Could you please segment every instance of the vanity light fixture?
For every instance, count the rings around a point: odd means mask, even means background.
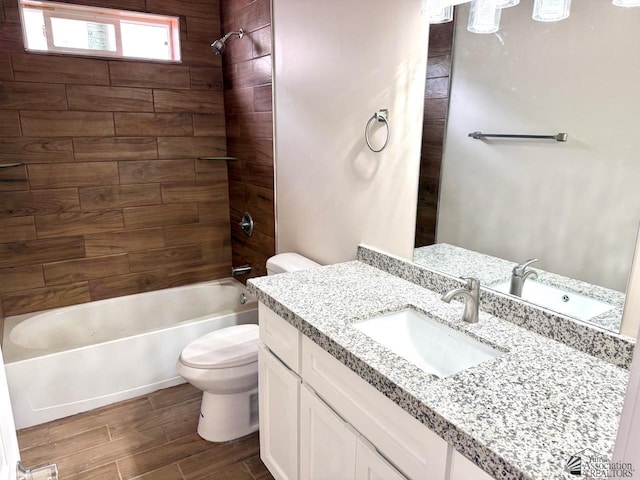
[[[441,0],[422,0],[422,16],[426,17],[428,24],[440,24],[449,22],[453,20],[453,5],[448,2],[444,2]]]
[[[484,34],[494,33],[498,31],[501,14],[501,0],[472,0],[471,5],[467,29],[470,32]]]
[[[535,0],[533,10],[532,18],[537,21],[544,22],[554,22],[569,18],[570,12],[571,0]]]
[[[612,2],[614,6],[625,7],[640,7],[640,0],[613,0]]]
[[[429,12],[428,19],[429,24],[440,24],[449,22],[453,20],[453,5],[448,5]]]

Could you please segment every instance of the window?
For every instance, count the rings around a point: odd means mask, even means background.
[[[71,54],[146,59],[172,61],[180,61],[179,27],[178,18],[174,17],[111,9],[44,1],[20,0],[25,47],[28,51],[40,51]]]

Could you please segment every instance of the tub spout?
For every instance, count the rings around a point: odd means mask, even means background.
[[[240,275],[244,275],[250,273],[252,269],[250,265],[246,264],[238,267],[232,267],[231,271],[232,277],[234,277]]]

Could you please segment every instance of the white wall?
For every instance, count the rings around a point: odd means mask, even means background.
[[[532,0],[522,0],[519,6],[504,10],[499,35],[475,35],[466,31],[468,4],[458,9],[454,50],[452,90],[441,183],[437,240],[516,261],[538,256],[538,267],[621,291],[625,291],[640,215],[640,137],[638,130],[640,106],[638,46],[640,42],[640,9],[613,7],[610,1],[573,1],[570,19],[555,23],[541,23],[531,20]],[[569,142],[478,141],[467,137],[468,133],[478,130],[490,133],[569,133]]]
[[[362,242],[408,259],[412,256],[415,223],[428,35],[428,27],[421,17],[421,0],[404,0],[389,2],[362,0],[273,0],[274,56],[274,102],[275,138],[277,252],[295,251],[322,263],[334,263],[355,258],[357,244]],[[382,108],[389,108],[392,133],[390,145],[381,154],[372,153],[364,143],[364,126],[373,113]],[[382,129],[374,130],[373,141],[377,147],[384,141]]]

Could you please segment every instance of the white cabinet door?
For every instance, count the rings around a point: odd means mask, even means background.
[[[259,420],[261,459],[274,477],[278,480],[298,480],[298,443],[300,378],[292,372],[273,355],[264,345],[260,345],[258,351],[259,377]]]
[[[492,480],[492,477],[466,458],[461,454],[454,450],[451,456],[451,464],[449,480]]]
[[[360,436],[357,442],[356,465],[356,480],[407,480],[397,469],[382,457],[375,449],[364,437]]]
[[[16,465],[20,458],[18,445],[9,394],[1,348],[0,351],[0,480],[14,480],[16,477]]]
[[[301,389],[300,412],[300,480],[355,480],[356,445],[358,433],[340,418],[304,384]]]

